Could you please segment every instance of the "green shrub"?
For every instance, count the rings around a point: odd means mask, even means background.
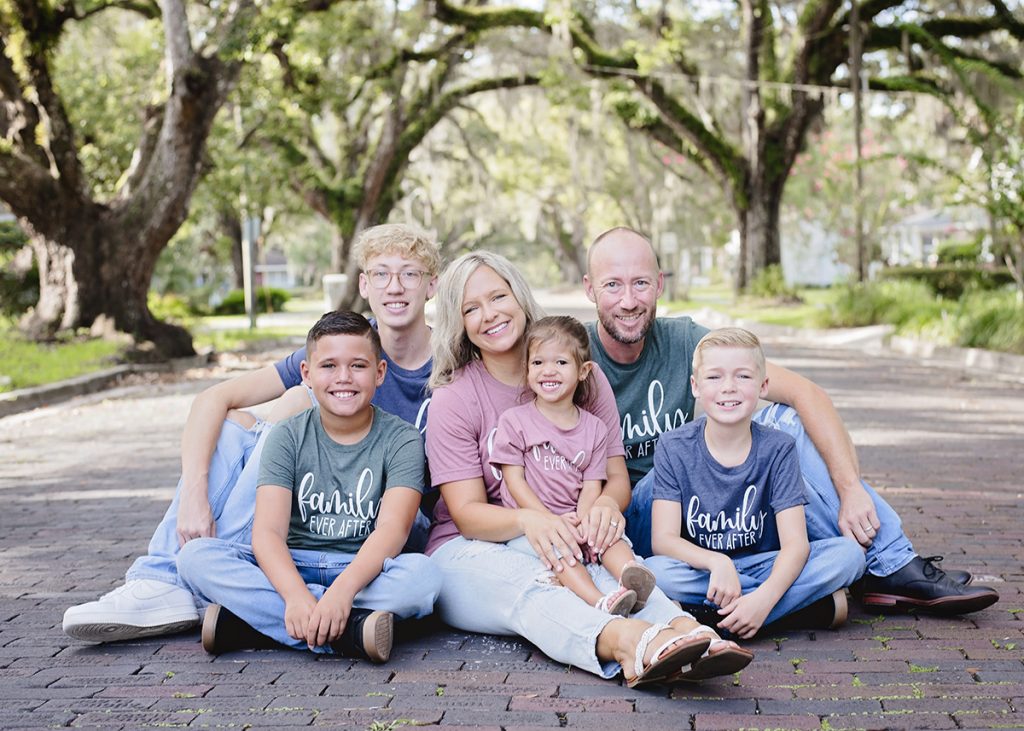
[[[39,297],[39,278],[38,269],[34,257],[27,269],[15,265],[15,258],[28,242],[28,238],[14,221],[1,221],[0,226],[0,314],[8,318],[16,319],[36,303]]]
[[[792,302],[797,302],[801,301],[797,293],[796,289],[786,284],[781,266],[777,264],[772,264],[758,272],[748,286],[748,294],[758,297],[769,299],[781,299]]]
[[[967,289],[993,290],[1002,288],[1014,282],[1011,273],[1006,268],[984,268],[973,266],[947,264],[934,267],[891,267],[883,269],[879,274],[880,279],[893,280],[911,280],[925,282],[936,295],[952,300],[959,299]]]
[[[150,311],[154,316],[162,320],[179,323],[187,323],[194,319],[195,313],[188,300],[180,295],[168,293],[162,294],[150,291],[147,298],[147,304]]]
[[[1007,352],[1024,354],[1024,309],[1018,304],[1014,293],[974,292],[963,302],[957,318],[958,323],[956,344],[965,347],[973,347]]]
[[[950,241],[940,245],[936,251],[936,255],[940,264],[952,264],[959,263],[972,264],[977,263],[981,255],[982,243],[980,239],[966,240]]]
[[[257,313],[280,311],[290,297],[289,293],[281,289],[265,287],[261,287],[256,290],[256,303]],[[244,292],[236,289],[228,293],[223,300],[214,310],[214,314],[221,315],[230,315],[245,314]]]
[[[822,312],[819,324],[826,327],[859,327],[876,324],[892,324],[898,328],[919,331],[932,319],[941,318],[944,305],[923,282],[894,280],[846,285],[832,304]]]
[[[968,288],[958,302],[935,297],[928,285],[920,281],[882,280],[872,283],[849,285],[843,288],[832,304],[820,314],[818,325],[825,327],[855,327],[876,324],[892,324],[899,334],[919,336],[939,343],[1024,354],[1024,309],[1017,303],[1015,293],[1010,291],[990,291]]]

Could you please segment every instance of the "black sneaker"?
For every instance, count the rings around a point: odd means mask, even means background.
[[[911,562],[891,575],[884,577],[865,575],[862,587],[861,601],[865,608],[872,611],[903,611],[914,610],[939,615],[956,615],[981,610],[997,602],[1000,595],[990,587],[968,586],[954,581],[932,561],[916,556]]]
[[[757,633],[759,637],[768,636],[775,632],[805,629],[834,629],[844,624],[847,618],[848,608],[845,589],[840,589],[830,595],[819,599],[809,605],[782,617],[771,624],[763,626]]]
[[[349,657],[362,658],[378,663],[383,663],[389,659],[393,644],[394,634],[394,614],[385,611],[352,608],[346,626],[340,638],[330,644],[336,653]]]
[[[202,644],[205,651],[214,655],[238,650],[251,649],[275,649],[284,647],[271,638],[259,632],[221,605],[212,604],[207,607],[204,617],[202,629]]]

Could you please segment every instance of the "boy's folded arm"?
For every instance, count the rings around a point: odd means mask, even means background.
[[[776,513],[776,522],[780,543],[779,552],[769,576],[757,590],[772,600],[772,608],[792,585],[805,566],[810,551],[806,527],[805,511],[801,504]]]
[[[652,505],[652,529],[651,533],[652,547],[655,554],[667,556],[684,562],[697,569],[712,571],[722,566],[722,559],[732,560],[723,554],[700,547],[682,537],[681,533],[682,521],[682,506],[674,500],[654,499]]]
[[[292,490],[274,485],[262,485],[257,488],[252,544],[255,556],[258,564],[277,591],[287,603],[308,596],[312,596],[298,572],[287,546],[287,540],[291,511]]]
[[[321,601],[344,603],[350,608],[355,595],[381,574],[385,560],[397,556],[407,542],[421,499],[421,493],[415,488],[394,486],[385,491],[381,499],[379,511],[374,529],[362,544],[353,560],[335,580],[325,593]]]

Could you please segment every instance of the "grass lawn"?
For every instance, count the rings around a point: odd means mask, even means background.
[[[8,329],[0,329],[0,392],[35,386],[65,379],[114,366],[124,345],[115,342],[98,339],[72,339],[51,344],[41,344],[27,341]]]
[[[710,308],[736,318],[748,319],[772,324],[803,328],[811,328],[818,327],[817,321],[818,313],[835,300],[837,289],[810,288],[798,290],[798,294],[803,302],[790,304],[744,296],[736,300],[729,285],[722,284],[692,289],[686,300],[674,300],[666,304],[673,310],[691,310],[703,308]]]

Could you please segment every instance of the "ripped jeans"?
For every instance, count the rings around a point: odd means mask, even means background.
[[[557,662],[575,666],[604,678],[614,677],[622,669],[616,661],[599,661],[596,652],[597,639],[608,623],[616,618],[589,605],[570,590],[559,585],[536,557],[506,545],[456,536],[435,550],[431,556],[444,578],[437,609],[444,622],[461,630],[489,634],[521,636],[534,644],[546,655]],[[633,616],[650,623],[668,623],[679,616],[690,616],[655,588],[645,608]],[[594,564],[587,567],[601,593],[610,592],[619,583],[601,565]]]
[[[789,434],[795,438],[808,503],[805,507],[808,537],[811,542],[841,536],[838,524],[840,501],[824,461],[807,434],[795,410],[783,404],[772,404],[754,415],[754,421]],[[908,537],[903,533],[901,520],[895,510],[863,480],[862,485],[873,502],[881,526],[866,554],[868,572],[877,576],[888,576],[909,563],[916,554]],[[634,551],[641,556],[651,556],[651,508],[653,500],[653,471],[641,479],[633,489],[632,500],[624,515],[627,523],[627,533],[634,545]]]

